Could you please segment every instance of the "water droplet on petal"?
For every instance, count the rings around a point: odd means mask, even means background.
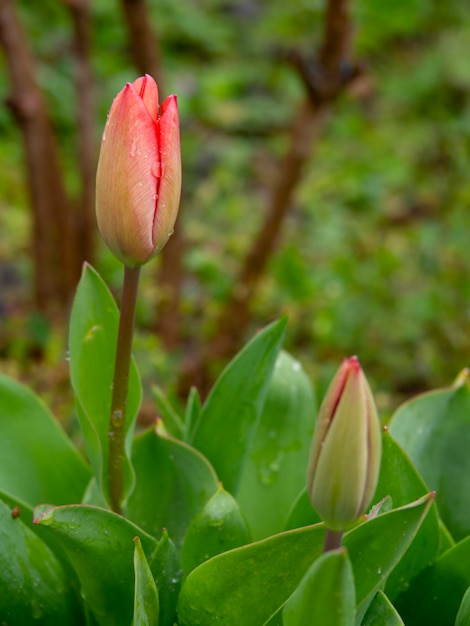
[[[137,142],[136,140],[132,140],[134,141],[132,142],[129,154],[130,157],[134,157],[136,153],[137,149]]]

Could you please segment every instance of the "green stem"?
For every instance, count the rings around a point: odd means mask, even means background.
[[[327,528],[325,539],[323,551],[325,553],[329,551],[334,550],[340,547],[341,545],[343,535],[343,531],[334,531]]]
[[[125,431],[129,376],[136,305],[140,272],[140,267],[130,268],[126,266],[124,270],[124,279],[117,344],[112,393],[111,411],[109,427],[108,472],[108,486],[112,510],[120,514],[123,494],[124,474],[124,457]]]

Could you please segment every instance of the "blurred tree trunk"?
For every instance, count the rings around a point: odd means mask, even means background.
[[[181,215],[174,233],[160,254],[160,261],[157,278],[159,289],[159,295],[156,325],[156,330],[165,348],[172,349],[181,344],[181,289],[183,281],[183,258],[185,246]],[[154,77],[158,84],[160,94],[164,94],[164,73],[162,67],[158,38],[152,28],[146,0],[121,0],[131,49],[135,65],[141,74],[147,73]]]
[[[8,103],[23,135],[27,172],[27,181],[32,210],[32,240],[34,279],[34,299],[38,310],[49,316],[67,302],[75,286],[81,264],[77,251],[71,207],[66,193],[60,168],[57,146],[42,94],[36,81],[34,60],[28,41],[17,14],[14,0],[1,0],[0,5],[0,42],[5,54],[12,90]]]
[[[95,117],[95,106],[91,65],[90,44],[91,23],[90,12],[90,0],[64,0],[70,11],[73,27],[73,47],[75,66],[75,82],[77,98],[77,106],[76,111],[78,135],[78,159],[81,182],[81,192],[75,230],[78,240],[80,259],[92,262],[94,255],[94,245],[96,230],[95,205],[95,181],[97,158],[97,153]]]
[[[351,60],[351,38],[352,26],[348,12],[348,0],[329,0],[326,7],[323,41],[318,53],[313,58],[306,58],[297,53],[291,55],[291,61],[300,73],[306,88],[306,96],[293,121],[288,149],[278,169],[280,173],[268,194],[268,203],[264,219],[250,246],[215,326],[217,332],[206,345],[190,355],[184,365],[180,389],[184,395],[189,385],[195,384],[204,396],[211,386],[211,364],[216,360],[225,360],[234,355],[241,346],[251,318],[251,305],[270,258],[280,237],[283,225],[291,207],[293,198],[307,160],[311,157],[317,136],[323,129],[334,102],[360,73],[360,67]]]

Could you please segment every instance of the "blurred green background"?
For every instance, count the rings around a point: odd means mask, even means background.
[[[428,1],[352,0],[356,56],[365,63],[366,73],[358,87],[335,103],[329,120],[313,149],[280,240],[254,303],[250,334],[288,309],[290,316],[286,347],[301,361],[321,391],[344,355],[358,354],[383,410],[389,412],[399,401],[419,391],[449,384],[463,367],[469,365],[470,271],[470,15],[466,0]],[[324,4],[316,0],[178,0],[149,0],[150,16],[161,46],[166,93],[178,93],[182,133],[184,195],[180,218],[188,242],[183,289],[185,337],[209,337],[243,255],[262,220],[267,186],[278,173],[279,162],[286,150],[288,131],[305,92],[300,77],[278,52],[293,49],[312,53],[320,43]],[[24,179],[22,138],[7,106],[0,106],[0,252],[1,284],[0,369],[27,380],[55,403],[67,402],[65,317],[52,326],[31,309],[30,213]],[[38,78],[46,96],[60,141],[62,162],[70,194],[78,190],[72,57],[69,53],[70,19],[58,0],[21,1],[17,5],[37,58]],[[96,123],[97,146],[110,103],[125,82],[136,78],[121,14],[117,0],[95,0],[91,5],[93,24],[92,58],[98,109]],[[172,391],[185,346],[165,356],[159,340],[149,330],[155,317],[158,286],[152,264],[144,269],[135,352],[146,377]],[[95,265],[118,294],[121,269],[100,241]],[[0,55],[0,97],[5,101],[10,90],[4,60]]]

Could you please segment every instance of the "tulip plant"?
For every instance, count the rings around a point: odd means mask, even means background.
[[[224,369],[204,403],[193,388],[182,411],[172,406],[160,389],[153,389],[159,409],[154,426],[136,433],[135,425],[141,399],[140,378],[131,351],[139,269],[162,248],[174,228],[180,196],[181,166],[177,101],[172,95],[159,107],[157,86],[149,75],[127,85],[114,100],[104,132],[97,176],[97,220],[102,236],[125,268],[120,314],[106,285],[91,265],[84,266],[71,313],[69,344],[71,381],[85,454],[81,454],[40,399],[25,386],[0,375],[0,625],[141,626],[374,626],[466,626],[470,625],[470,384],[465,370],[452,386],[416,397],[398,409],[385,428],[381,426],[369,386],[356,356],[344,360],[317,412],[314,390],[300,363],[282,349],[287,320],[284,316],[260,331]]]

